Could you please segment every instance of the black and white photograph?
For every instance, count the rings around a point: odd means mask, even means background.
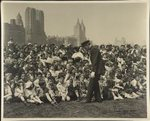
[[[111,120],[115,119],[124,120],[149,120],[149,27],[149,6],[148,0],[135,1],[129,0],[123,1],[3,1],[1,5],[1,44],[1,66],[1,120],[39,120],[43,119],[50,120],[86,120]]]

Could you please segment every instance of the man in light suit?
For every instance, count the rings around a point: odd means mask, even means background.
[[[90,58],[92,66],[92,70],[91,77],[88,87],[88,91],[87,95],[85,103],[86,101],[86,103],[90,103],[93,96],[95,97],[95,101],[98,102],[102,102],[101,96],[100,93],[99,83],[98,82],[100,78],[100,76],[104,74],[105,73],[105,69],[104,64],[102,59],[101,54],[98,48],[95,47],[90,44],[92,43],[88,40],[84,42],[81,45],[82,47],[88,51],[90,50]]]

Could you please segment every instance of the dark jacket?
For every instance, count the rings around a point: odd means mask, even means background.
[[[100,53],[99,49],[93,46],[92,46],[90,50],[90,58],[92,65],[92,71],[96,72],[94,73],[98,75],[98,74],[103,75],[105,73],[105,69],[104,65],[105,65],[103,60],[102,59],[101,53]]]

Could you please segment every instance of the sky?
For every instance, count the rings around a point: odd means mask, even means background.
[[[122,37],[126,38],[127,42],[130,43],[136,43],[142,45],[146,43],[147,32],[146,28],[147,16],[147,7],[146,3],[91,3],[38,3],[31,3],[27,2],[29,3],[3,3],[3,17],[2,17],[4,22],[9,22],[11,18],[16,18],[16,17],[19,11],[21,15],[24,23],[25,17],[25,11],[26,7],[32,7],[41,10],[43,10],[44,14],[45,23],[45,29],[46,35],[47,35],[69,36],[73,35],[73,27],[74,27],[76,23],[78,18],[84,22],[86,29],[86,37],[91,40],[96,44],[99,43],[109,44],[113,44],[115,38],[121,39]]]

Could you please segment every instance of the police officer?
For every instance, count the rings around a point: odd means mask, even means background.
[[[90,103],[93,96],[95,97],[95,101],[98,102],[102,102],[102,98],[101,98],[99,85],[98,80],[100,79],[100,75],[103,75],[105,71],[105,69],[104,64],[102,59],[101,54],[98,48],[94,46],[92,46],[91,42],[88,40],[84,42],[81,45],[83,48],[89,51],[90,49],[90,58],[92,66],[92,69],[90,81],[88,87],[88,91],[86,99],[87,100],[83,102]]]

